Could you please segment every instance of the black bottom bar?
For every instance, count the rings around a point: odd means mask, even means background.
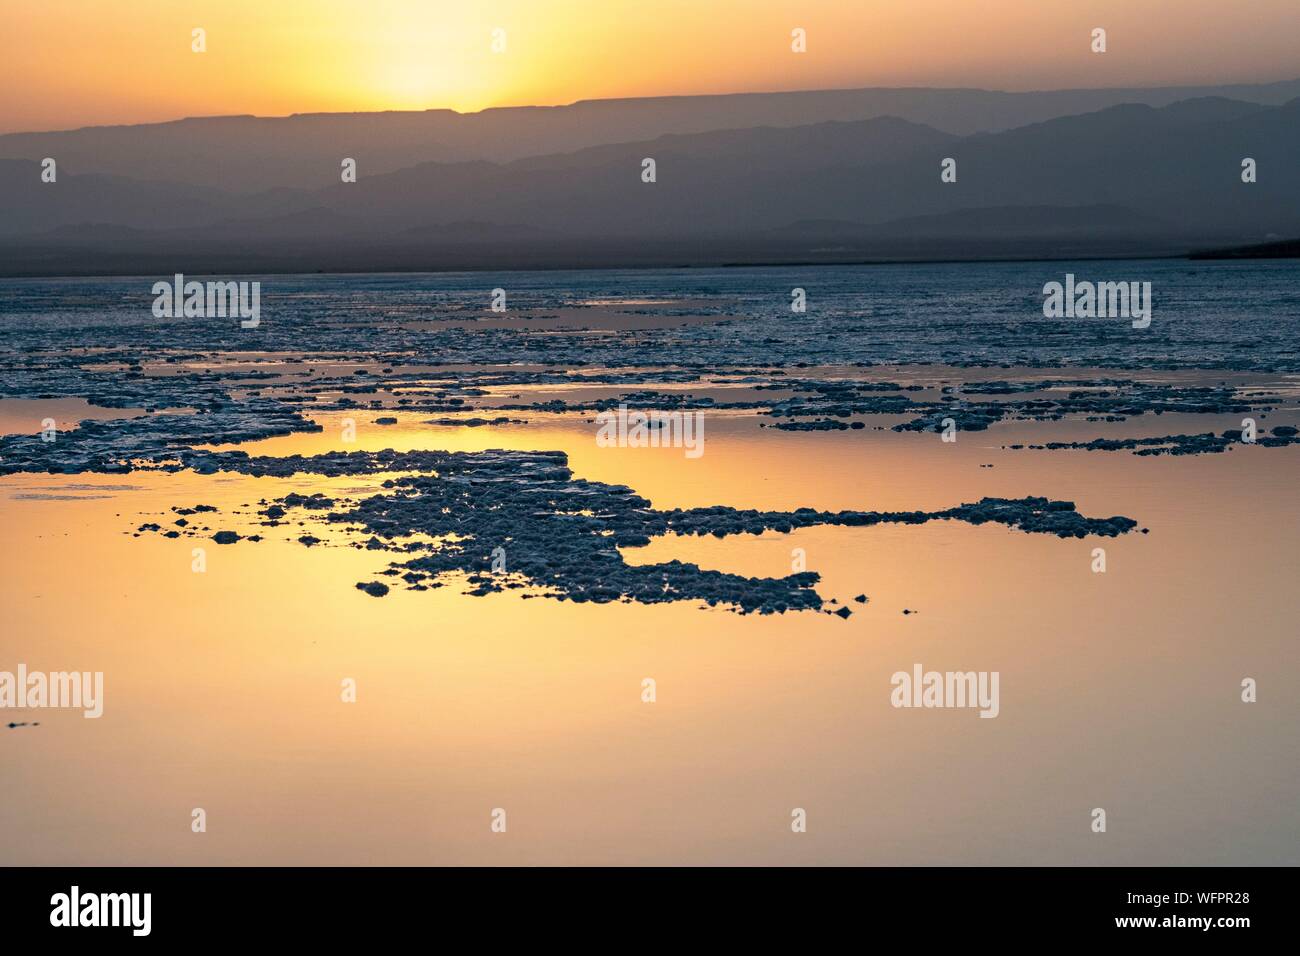
[[[524,941],[589,939],[615,946],[704,939],[811,942],[847,933],[850,940],[886,939],[901,931],[923,948],[938,940],[961,939],[972,943],[1100,936],[1181,944],[1202,939],[1222,944],[1280,933],[1290,919],[1283,910],[1295,873],[1284,869],[1058,869],[536,869],[39,868],[0,870],[0,918],[7,943],[34,936],[52,941],[75,934],[78,942],[158,940],[170,943],[280,940],[296,943],[401,940],[413,932],[436,932],[429,944],[452,943],[445,931],[473,932],[490,942],[517,935]]]

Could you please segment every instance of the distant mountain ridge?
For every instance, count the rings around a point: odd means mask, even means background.
[[[1261,105],[1278,105],[1300,96],[1299,78],[1272,83],[1211,86],[1009,92],[969,89],[877,88],[578,101],[567,106],[498,108],[465,114],[450,111],[297,114],[271,118],[247,116],[190,118],[164,123],[86,128],[68,131],[0,134],[0,159],[40,160],[52,155],[70,172],[122,175],[138,179],[180,182],[251,194],[278,187],[310,188],[336,182],[342,157],[357,158],[361,175],[382,174],[426,162],[509,161],[615,143],[648,141],[666,134],[695,134],[724,129],[803,126],[835,121],[850,123],[889,115],[958,136],[1001,131],[1064,116],[1092,112],[1126,102],[1157,107],[1200,97],[1219,97]]]
[[[1102,254],[1162,254],[1263,242],[1300,235],[1300,96],[1277,106],[1203,95],[1160,106],[1126,103],[995,132],[961,136],[898,117],[662,134],[647,140],[601,144],[505,161],[418,162],[386,173],[370,172],[365,152],[358,157],[358,180],[248,192],[71,170],[61,161],[57,183],[43,183],[35,160],[0,158],[0,272],[125,269],[187,250],[193,261],[238,262],[245,268],[344,268],[353,260],[369,268],[514,267],[523,262],[551,265],[656,261],[850,261],[855,258],[1031,256],[1086,249]],[[956,182],[941,181],[941,162],[955,160]],[[1256,162],[1257,182],[1242,182],[1242,161]],[[642,181],[645,158],[655,160],[655,182]]]

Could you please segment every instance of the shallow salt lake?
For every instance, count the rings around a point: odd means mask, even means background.
[[[944,443],[935,434],[874,431],[899,419],[871,415],[860,432],[780,432],[748,412],[708,411],[705,455],[691,460],[679,449],[597,448],[592,413],[502,412],[529,424],[470,428],[424,425],[438,414],[359,410],[311,414],[324,429],[237,446],[253,455],[416,448],[564,450],[577,477],[628,485],[660,507],[940,509],[988,496],[1067,498],[1086,516],[1129,515],[1150,533],[1079,541],[947,521],[708,538],[665,537],[624,554],[633,563],[680,559],[746,575],[789,575],[797,548],[822,579],[816,590],[853,610],[848,620],[827,614],[742,615],[689,603],[580,605],[509,592],[473,598],[462,584],[372,598],[353,586],[376,578],[392,554],[290,541],[308,527],[259,528],[268,540],[230,545],[130,533],[176,506],[217,505],[210,527],[249,529],[228,511],[287,493],[368,494],[379,479],[138,473],[0,476],[5,606],[0,669],[104,671],[104,717],[91,721],[71,711],[26,712],[40,726],[0,730],[6,797],[0,804],[0,862],[12,864],[964,863],[1003,864],[1270,864],[1300,859],[1295,771],[1297,570],[1295,477],[1300,448],[1239,447],[1220,455],[1144,458],[1121,452],[1004,450],[1003,444],[1239,428],[1241,416],[1145,416],[1123,423],[1009,422]],[[1000,713],[892,708],[890,675],[919,663],[926,669],[1000,672]],[[1092,808],[1107,809],[1108,833],[1090,833]],[[1259,681],[1259,702],[1240,702],[1244,677]],[[508,833],[490,832],[491,811],[507,810]],[[792,809],[807,810],[808,832],[791,833]],[[194,807],[207,811],[207,833],[190,832]],[[1106,548],[1107,573],[1092,573],[1094,547]],[[339,700],[343,679],[356,680],[357,703]],[[190,570],[196,546],[206,548],[207,572]],[[645,677],[656,680],[657,702],[641,703]],[[356,420],[356,442],[342,442],[342,419]]]

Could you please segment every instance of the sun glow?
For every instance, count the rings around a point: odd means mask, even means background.
[[[1292,39],[1300,30],[1300,5],[1291,0],[1254,0],[1248,23],[1217,0],[1096,0],[1084,17],[1070,4],[1045,4],[1038,0],[992,0],[975,6],[947,0],[830,0],[793,9],[786,0],[602,0],[490,0],[473,4],[432,0],[196,0],[181,4],[171,0],[45,0],[41,3],[7,3],[0,53],[0,131],[155,121],[214,114],[442,108],[469,110],[508,105],[552,105],[593,98],[873,86],[972,86],[1021,89],[1275,80],[1300,74]],[[1089,55],[1088,31],[1104,20],[1113,42],[1105,58]],[[794,27],[807,31],[807,52],[792,53],[789,40]],[[207,52],[191,52],[191,30],[206,29]],[[493,51],[498,30],[505,45]]]

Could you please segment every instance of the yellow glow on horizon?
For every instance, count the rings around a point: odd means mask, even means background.
[[[1216,0],[1097,0],[1087,5],[1001,0],[972,4],[950,0],[832,0],[794,5],[785,0],[488,0],[472,4],[439,0],[43,0],[39,5],[6,0],[5,28],[0,38],[0,131],[156,121],[212,114],[282,115],[295,112],[448,109],[475,111],[494,106],[557,105],[582,99],[867,86],[974,86],[1019,89],[1264,81],[1300,77],[1300,4],[1290,0],[1252,0],[1249,16]],[[1088,53],[1088,32],[1099,24],[1109,31],[1110,51],[1102,57]],[[191,53],[189,32],[197,26],[207,30],[207,53]],[[807,30],[808,53],[790,52],[790,30]],[[506,51],[490,50],[496,28],[506,30]]]

